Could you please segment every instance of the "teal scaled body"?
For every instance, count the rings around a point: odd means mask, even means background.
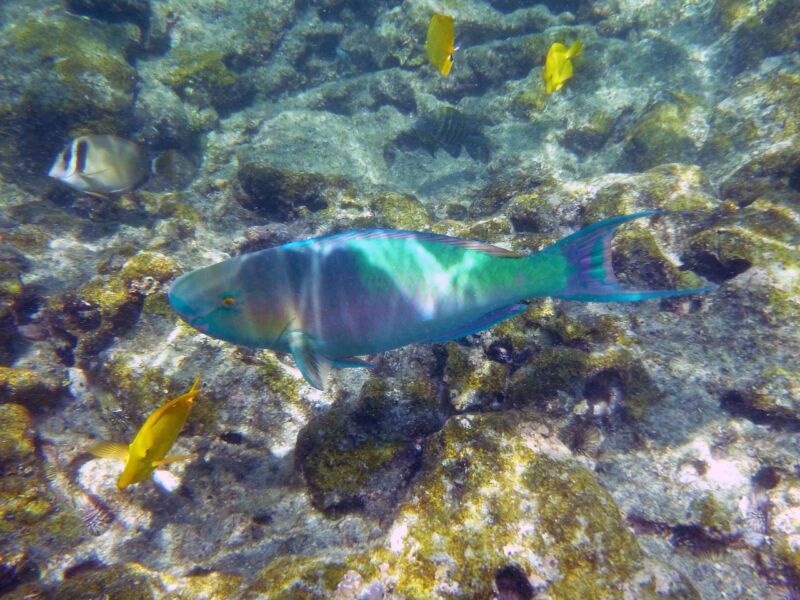
[[[523,311],[526,298],[548,296],[591,301],[629,301],[702,292],[708,289],[640,291],[623,288],[616,281],[610,265],[610,243],[615,227],[628,220],[662,213],[651,211],[601,221],[527,257],[494,246],[430,233],[389,230],[358,231],[297,242],[237,257],[179,276],[169,290],[170,303],[185,321],[205,334],[237,344],[291,353],[302,373],[313,386],[323,390],[325,373],[329,367],[372,366],[357,358],[409,344],[446,341],[474,333]]]

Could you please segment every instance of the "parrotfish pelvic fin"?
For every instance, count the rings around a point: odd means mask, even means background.
[[[291,353],[297,366],[300,370],[306,380],[314,387],[320,390],[324,391],[324,379],[330,369],[331,364],[330,360],[319,353],[315,350],[313,338],[302,331],[294,331],[287,334],[287,339]]]
[[[345,357],[347,358],[332,359],[330,362],[332,366],[339,368],[375,368],[376,365],[365,360],[354,357]]]
[[[643,290],[627,289],[619,284],[613,272],[611,261],[611,240],[617,227],[625,222],[643,217],[666,214],[674,214],[682,211],[652,210],[606,219],[585,228],[565,238],[546,248],[543,252],[559,253],[568,261],[568,281],[565,287],[550,294],[555,297],[574,300],[604,302],[636,301],[706,292],[715,289],[717,286],[677,290]]]
[[[441,343],[464,337],[488,328],[500,322],[510,318],[522,312],[527,308],[527,304],[521,303],[500,308],[489,312],[477,319],[445,335],[439,336],[434,339],[426,339],[422,343]]]

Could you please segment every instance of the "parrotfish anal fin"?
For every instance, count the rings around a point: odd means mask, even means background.
[[[433,233],[402,230],[392,230],[377,229],[373,230],[364,230],[335,234],[328,236],[295,242],[296,245],[303,245],[313,242],[320,242],[324,241],[330,243],[342,242],[361,239],[399,239],[416,240],[420,242],[432,242],[456,246],[485,253],[495,257],[518,258],[524,256],[512,251],[478,241],[474,241]]]
[[[354,357],[344,357],[346,358],[332,359],[330,361],[331,365],[338,368],[375,368],[376,365],[365,360]]]
[[[166,457],[160,461],[156,461],[155,464],[158,467],[181,461],[193,459],[195,455],[189,454],[184,454],[182,455],[177,455]]]
[[[451,332],[435,338],[423,340],[423,343],[441,343],[464,337],[488,328],[502,321],[517,315],[522,312],[527,308],[527,304],[515,304],[491,311]]]
[[[112,459],[127,462],[129,454],[129,450],[127,445],[121,443],[102,441],[95,443],[88,448],[87,449],[88,452],[100,458]]]
[[[567,284],[562,289],[549,294],[555,297],[576,300],[603,302],[636,301],[655,298],[671,297],[704,292],[712,290],[717,286],[710,286],[699,288],[672,290],[639,290],[625,288],[619,284],[613,272],[611,257],[611,240],[617,227],[625,222],[643,217],[666,214],[674,214],[679,211],[652,210],[607,219],[589,226],[565,238],[546,248],[543,252],[559,253],[567,260],[568,278]]]
[[[330,366],[330,360],[315,351],[313,338],[302,332],[296,331],[288,334],[287,338],[290,350],[297,366],[308,383],[317,389],[324,391],[324,378]]]

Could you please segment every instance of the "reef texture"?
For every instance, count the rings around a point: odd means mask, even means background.
[[[10,597],[421,599],[432,598],[572,599],[577,598],[796,598],[800,593],[800,366],[800,4],[785,0],[547,1],[365,1],[67,0],[9,0],[0,6],[0,306],[0,595]],[[336,370],[323,393],[308,387],[290,358],[212,340],[179,321],[167,302],[167,288],[176,275],[234,255],[316,235],[374,227],[434,231],[532,252],[605,217],[653,209],[678,212],[628,224],[617,234],[611,263],[623,285],[652,288],[719,286],[703,295],[629,304],[592,304],[536,297],[523,313],[484,332],[444,344],[413,345],[372,358],[376,368]],[[69,138],[89,132],[117,134],[140,143],[154,157],[173,149],[187,162],[185,185],[164,186],[156,178],[136,192],[101,197],[79,194],[44,175]],[[191,456],[120,492],[115,485],[122,465],[85,453],[99,439],[128,442],[152,410],[188,388],[201,373],[201,392],[173,452]],[[454,15],[459,48],[451,75],[443,79],[424,57],[424,34],[433,11]],[[585,44],[563,89],[545,96],[541,70],[551,43]]]

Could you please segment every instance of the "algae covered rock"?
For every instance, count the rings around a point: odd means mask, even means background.
[[[535,451],[536,442],[519,432],[520,415],[512,412],[500,415],[478,415],[453,418],[430,442],[432,449],[411,498],[403,504],[389,534],[391,559],[388,570],[397,577],[395,592],[406,598],[434,597],[443,593],[454,598],[490,597],[496,580],[512,566],[520,570],[528,581],[537,583],[537,588],[555,599],[622,597],[620,588],[633,573],[642,553],[623,521],[611,496],[599,485],[590,472],[573,462]]]
[[[44,369],[12,368],[0,367],[0,402],[10,402],[22,404],[34,410],[41,410],[56,403],[66,392],[68,383],[66,373],[55,370]]]
[[[297,463],[303,474],[315,506],[330,515],[361,509],[373,514],[384,514],[393,507],[399,493],[419,467],[420,451],[416,440],[438,429],[443,421],[442,407],[437,403],[437,393],[433,383],[422,376],[405,382],[394,389],[381,379],[369,379],[363,384],[355,409],[335,408],[312,420],[298,435],[296,451]]]
[[[33,446],[29,431],[30,423],[30,416],[26,408],[20,404],[10,403],[0,404],[0,464],[12,461],[19,461],[31,455],[33,451]]]
[[[430,219],[427,209],[417,198],[411,195],[387,192],[372,199],[371,205],[381,226],[394,229],[419,230],[427,229],[430,223]]]
[[[535,355],[513,375],[509,384],[508,397],[513,406],[533,406],[553,417],[564,416],[571,413],[580,400],[585,399],[594,413],[622,409],[629,418],[636,420],[643,418],[648,407],[658,400],[662,395],[653,382],[645,366],[627,350],[609,350],[604,353],[590,353],[574,348],[556,346]]]
[[[251,81],[235,72],[229,67],[230,57],[216,48],[197,49],[186,47],[179,47],[170,53],[167,58],[174,65],[162,75],[161,80],[189,102],[198,106],[212,106],[222,111],[240,108],[249,103],[252,98],[254,91]]]
[[[800,229],[794,211],[787,207],[760,199],[741,209],[731,206],[712,223],[702,231],[690,238],[685,260],[687,264],[703,275],[715,281],[723,281],[739,275],[754,266],[770,267],[780,265],[791,267],[798,263],[797,246],[800,242]]]
[[[134,327],[142,311],[146,300],[153,296],[166,296],[166,283],[177,274],[177,267],[173,260],[161,254],[147,251],[142,251],[130,258],[115,273],[99,275],[73,293],[68,293],[51,300],[48,310],[48,318],[55,349],[62,361],[69,366],[74,365],[75,356],[82,358],[93,355],[107,347],[117,335],[121,335]]]
[[[248,162],[239,169],[237,176],[242,193],[238,197],[239,202],[246,208],[264,217],[286,221],[295,218],[305,210],[314,212],[326,208],[335,198],[340,191],[349,188],[347,180],[341,177],[329,177],[321,174],[301,172]]]
[[[703,121],[695,101],[688,97],[677,96],[673,99],[657,102],[648,107],[639,120],[626,135],[625,153],[632,166],[638,170],[645,170],[664,163],[681,162],[694,162],[700,142],[700,134],[696,128]]]
[[[65,4],[69,11],[75,14],[84,15],[111,22],[129,22],[137,24],[144,28],[149,25],[150,17],[150,7],[149,0],[66,0]]]
[[[125,134],[130,128],[131,107],[138,74],[128,61],[139,42],[139,30],[135,25],[105,24],[64,13],[45,16],[33,15],[15,26],[6,29],[0,37],[0,48],[6,61],[7,72],[14,74],[0,82],[0,170],[10,179],[29,186],[32,177],[46,173],[56,151],[61,148],[69,137],[78,133],[97,132]]]

